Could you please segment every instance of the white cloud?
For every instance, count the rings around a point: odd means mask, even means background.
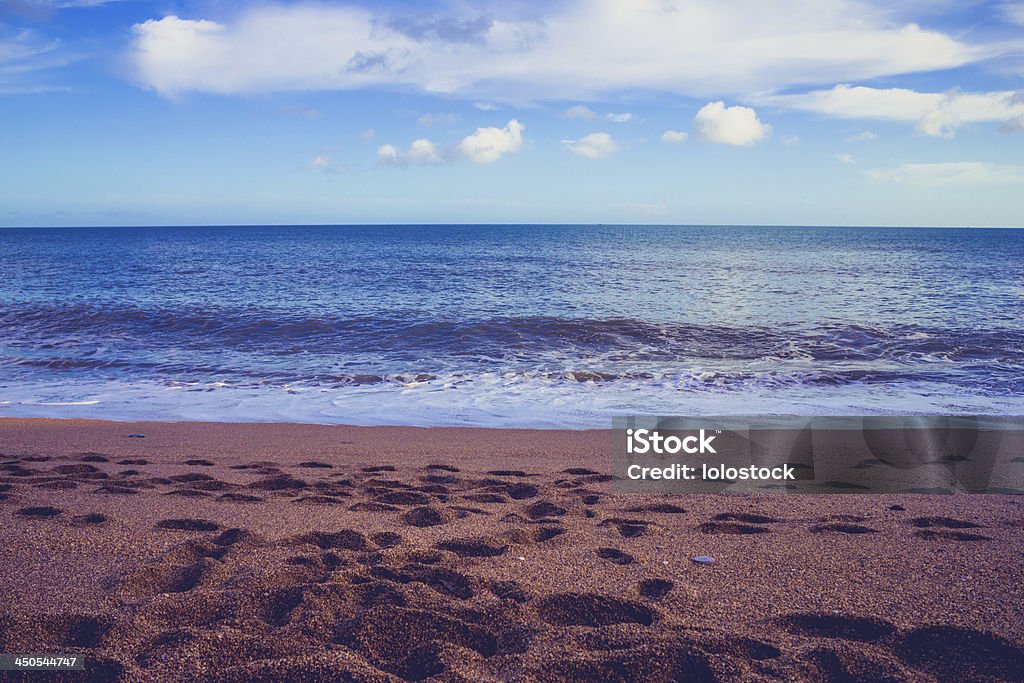
[[[827,90],[817,90],[802,94],[764,97],[760,100],[766,104],[819,113],[839,118],[888,120],[914,123],[917,133],[940,137],[952,137],[958,127],[968,123],[987,122],[1005,122],[1024,114],[1024,103],[1014,91],[982,92],[978,93],[954,91],[943,93],[928,93],[900,88],[881,89],[843,84]]]
[[[563,144],[567,150],[575,154],[591,159],[597,159],[606,157],[619,150],[619,148],[615,141],[608,133],[602,132],[597,132],[585,136],[577,140],[562,140]]]
[[[841,163],[846,164],[852,164],[856,163],[855,159],[851,154],[847,153],[840,153],[832,155],[833,158]]]
[[[609,113],[605,115],[605,119],[611,122],[618,123],[623,123],[631,121],[633,119],[633,115],[630,113]]]
[[[666,130],[661,136],[661,140],[664,142],[677,144],[686,142],[689,136],[687,132],[672,130]]]
[[[376,133],[375,129],[369,128],[360,133],[360,138],[364,140],[369,140],[375,137]]]
[[[754,109],[742,106],[726,107],[722,101],[709,103],[700,109],[694,119],[695,126],[702,139],[708,142],[741,146],[751,146],[762,140],[770,134],[771,126],[761,123]]]
[[[1024,132],[1024,115],[1021,115],[1008,120],[999,127],[1000,132],[1009,133],[1013,133]]]
[[[522,132],[525,126],[513,118],[504,128],[489,127],[476,129],[474,133],[464,138],[457,147],[458,154],[476,164],[493,163],[505,154],[518,152],[522,145]]]
[[[35,31],[22,29],[10,32],[0,23],[0,94],[43,92],[55,89],[41,80],[41,74],[45,71],[67,65],[76,59],[62,50],[60,41],[46,38]]]
[[[877,139],[878,135],[872,131],[863,131],[861,132],[846,138],[846,142],[862,142],[873,141]]]
[[[596,118],[597,114],[587,106],[583,105],[576,105],[566,110],[562,116],[567,119],[572,120],[592,120]]]
[[[329,157],[321,155],[316,155],[310,160],[310,164],[314,169],[321,170],[327,170],[331,165],[331,161]]]
[[[416,122],[417,126],[423,127],[446,126],[450,126],[458,122],[460,118],[457,114],[447,113],[440,113],[436,114],[426,113],[419,116]]]
[[[1019,2],[1011,3],[1007,2],[1002,6],[1004,18],[1009,22],[1022,26],[1024,26],[1024,2]]]
[[[972,45],[959,38],[910,23],[900,24],[882,0],[738,0],[729,3],[712,0],[568,0],[528,9],[520,3],[492,4],[493,17],[452,4],[443,14],[429,14],[411,23],[397,20],[386,6],[330,5],[319,3],[245,5],[223,19],[166,17],[135,24],[130,57],[141,83],[167,96],[193,91],[227,93],[347,89],[381,87],[450,94],[478,100],[520,102],[542,99],[585,99],[625,89],[647,89],[692,96],[716,96],[768,92],[795,85],[857,81],[889,75],[953,68],[1019,50],[1021,41]]]
[[[472,105],[477,109],[483,111],[494,111],[498,109],[497,105],[487,102],[476,102]]]
[[[401,150],[390,144],[381,145],[377,151],[378,158],[383,164],[396,166],[413,165],[430,165],[443,163],[444,159],[435,144],[427,139],[418,139],[413,141],[407,150]]]
[[[904,185],[927,188],[969,185],[1018,184],[1024,183],[1024,167],[1018,166],[1000,165],[983,162],[945,162],[943,163],[916,163],[906,164],[889,169],[878,169],[867,172],[869,176],[876,180]]]
[[[419,139],[414,141],[406,151],[389,144],[381,145],[377,151],[378,158],[382,164],[394,166],[421,165],[435,165],[465,159],[478,164],[492,163],[506,154],[518,152],[522,146],[522,132],[526,127],[514,118],[503,128],[490,127],[477,128],[475,132],[463,138],[458,144],[443,150],[428,139]]]
[[[919,119],[915,125],[915,130],[920,134],[933,137],[950,138],[955,137],[956,129],[962,125],[960,118],[950,110],[938,109],[926,113]]]
[[[799,145],[801,141],[798,135],[784,135],[780,140],[783,145],[788,146],[794,146]]]
[[[0,16],[6,14],[24,18],[35,21],[43,21],[51,19],[59,10],[71,8],[88,8],[120,1],[121,0],[0,0]]]

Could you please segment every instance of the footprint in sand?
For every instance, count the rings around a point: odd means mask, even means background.
[[[699,530],[706,534],[718,534],[747,535],[769,533],[772,531],[766,527],[740,523],[738,522],[710,521],[700,525]]]
[[[98,525],[106,523],[108,519],[105,515],[98,513],[91,513],[72,517],[72,522],[77,525]]]
[[[94,490],[94,493],[110,495],[133,495],[138,493],[137,489],[126,486],[120,485],[104,485]]]
[[[515,581],[497,581],[491,585],[490,589],[493,594],[500,599],[505,600],[510,600],[519,603],[524,603],[528,601],[529,597],[526,591]]]
[[[636,623],[646,625],[652,624],[658,615],[656,611],[640,602],[630,601],[592,593],[561,593],[544,597],[536,601],[539,616],[545,622],[559,626],[604,626],[621,623]]]
[[[359,615],[336,634],[336,642],[364,655],[384,670],[407,680],[421,680],[443,673],[447,668],[439,656],[443,650],[463,648],[484,657],[493,656],[497,651],[496,635],[482,626],[447,615],[438,610],[409,609],[391,605],[380,605]]]
[[[297,467],[311,469],[333,469],[333,465],[326,463],[318,461],[306,461],[298,463]]]
[[[263,497],[248,494],[238,493],[224,493],[216,499],[223,502],[248,503],[257,503],[266,501]]]
[[[369,545],[366,538],[361,532],[350,529],[344,529],[334,532],[323,532],[317,531],[298,537],[299,541],[316,545],[322,549],[338,549],[354,551],[364,551],[368,549]]]
[[[542,500],[532,504],[525,509],[527,516],[531,519],[535,520],[547,517],[562,516],[566,514],[567,509],[550,502]]]
[[[303,480],[285,474],[272,476],[258,480],[249,484],[248,487],[256,490],[277,491],[291,491],[303,489],[308,487],[308,483]]]
[[[508,545],[481,538],[467,538],[463,539],[451,539],[437,543],[435,547],[441,550],[452,552],[461,557],[492,557],[504,554],[508,550]]]
[[[717,515],[712,519],[716,521],[732,521],[750,524],[769,524],[778,522],[779,520],[773,517],[759,514],[749,513],[726,512]]]
[[[31,637],[36,646],[45,649],[74,648],[95,649],[102,645],[113,624],[111,620],[104,616],[97,616],[68,612],[37,614],[29,618],[16,618],[14,624],[6,624],[8,633]]]
[[[632,538],[641,536],[647,534],[652,522],[640,519],[616,518],[603,519],[599,524],[600,527],[606,527],[611,526],[617,529],[620,535],[626,538]]]
[[[535,542],[544,542],[566,533],[567,530],[563,527],[559,526],[542,526],[533,530],[532,537]]]
[[[933,528],[933,527],[953,529],[981,528],[981,525],[968,521],[945,517],[919,517],[911,520],[910,524],[919,528]]]
[[[810,530],[813,533],[840,533],[853,535],[878,533],[877,529],[858,524],[835,522],[837,523],[829,523],[812,526]]]
[[[375,502],[361,502],[351,505],[348,509],[349,511],[356,512],[392,512],[399,511],[400,508],[387,504]]]
[[[595,551],[598,557],[619,565],[626,565],[631,564],[635,561],[633,556],[616,548],[604,547],[600,547]]]
[[[509,499],[503,495],[495,493],[481,493],[477,494],[469,494],[462,497],[469,501],[486,504],[500,504],[509,502]]]
[[[62,514],[63,510],[50,506],[34,506],[32,507],[26,507],[18,509],[15,514],[25,517],[40,518],[47,518],[56,516]]]
[[[186,531],[198,531],[205,532],[220,530],[220,525],[215,522],[209,520],[194,518],[176,518],[157,521],[156,527],[163,530]]]
[[[420,528],[447,524],[452,520],[453,516],[450,512],[440,508],[423,506],[415,508],[404,513],[402,517],[403,522],[407,525]]]
[[[426,470],[437,470],[455,473],[462,471],[457,467],[452,466],[444,464],[430,464],[425,467]]]
[[[370,538],[379,548],[390,548],[395,547],[401,544],[403,539],[401,535],[395,532],[386,531],[372,534]]]
[[[796,635],[867,642],[876,641],[895,632],[895,627],[889,622],[879,618],[849,615],[810,612],[808,613],[794,613],[774,620],[775,623],[785,630]]]
[[[638,586],[638,591],[642,597],[655,600],[660,599],[668,594],[674,587],[674,582],[667,579],[654,578],[641,581]]]
[[[628,508],[625,511],[633,513],[646,513],[669,514],[682,514],[687,513],[685,509],[677,505],[666,503],[658,503],[654,504],[650,504]],[[721,516],[714,518],[718,520]]]
[[[63,465],[52,468],[55,473],[67,475],[73,475],[90,474],[100,472],[100,469],[92,465],[81,463],[82,464]]]
[[[377,496],[373,499],[377,502],[390,505],[404,506],[425,505],[429,503],[431,499],[428,495],[419,492],[411,491],[390,491]]]
[[[916,628],[901,636],[894,647],[897,656],[907,664],[933,675],[940,681],[949,683],[972,680],[982,680],[1019,681],[1024,671],[1024,650],[1000,637],[984,632],[944,625]]]
[[[928,540],[947,540],[969,542],[987,541],[992,539],[984,535],[959,531],[945,530],[922,529],[914,532],[914,536],[920,538]]]

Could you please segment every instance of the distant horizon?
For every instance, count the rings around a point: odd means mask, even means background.
[[[882,225],[836,224],[710,223],[655,223],[541,222],[474,222],[362,223],[211,223],[128,225],[109,224],[105,225],[0,225],[0,230],[65,230],[88,229],[129,229],[194,228],[235,228],[362,227],[568,227],[659,227],[682,228],[739,228],[822,229],[965,230],[1023,230],[1024,226],[998,225]]]

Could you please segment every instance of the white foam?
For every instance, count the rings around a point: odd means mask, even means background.
[[[269,422],[295,422],[325,424],[561,428],[608,428],[615,416],[635,414],[664,415],[792,414],[801,415],[893,414],[1024,414],[1024,396],[988,397],[963,391],[951,393],[949,385],[925,382],[882,384],[807,385],[799,382],[755,383],[727,390],[704,378],[685,374],[656,379],[577,382],[536,374],[487,373],[472,377],[464,376],[412,382],[326,387],[311,385],[225,385],[219,382],[183,387],[154,382],[97,382],[71,385],[45,384],[0,389],[0,415],[30,417],[74,417],[122,420]]]

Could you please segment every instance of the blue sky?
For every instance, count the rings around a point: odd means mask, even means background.
[[[909,1],[892,10],[886,3],[848,0],[593,0],[586,2],[245,3],[229,1],[0,0],[0,226],[280,223],[583,222],[622,223],[1024,226],[1024,2]]]

